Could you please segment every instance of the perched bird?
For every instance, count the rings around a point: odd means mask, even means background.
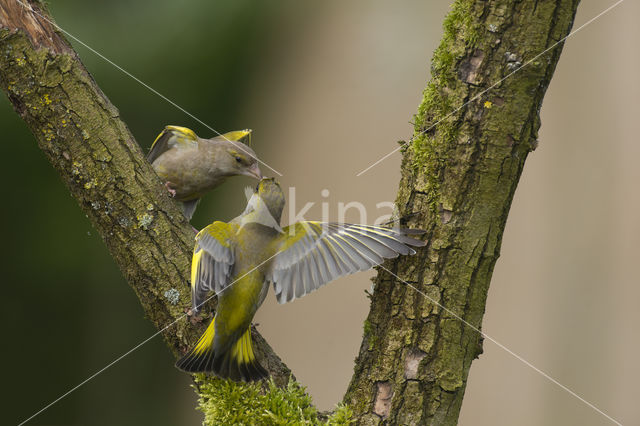
[[[217,221],[206,227],[197,234],[192,263],[191,280],[193,313],[196,313],[212,290],[219,296],[215,317],[194,347],[175,364],[178,368],[187,372],[211,372],[220,377],[235,380],[251,381],[266,377],[268,373],[257,361],[253,352],[250,328],[251,321],[265,298],[272,282],[278,303],[286,303],[302,296],[339,277],[369,269],[386,259],[416,253],[411,246],[424,246],[426,242],[406,236],[425,233],[419,230],[395,229],[365,225],[303,221],[283,228],[279,225],[285,202],[283,191],[275,180],[265,178],[258,183],[255,192],[248,188],[250,198],[244,212],[229,223]]]
[[[186,217],[190,220],[201,197],[207,192],[219,185],[228,177],[238,175],[243,175],[259,179],[263,178],[254,151],[242,141],[250,136],[251,130],[234,131],[209,139],[201,139],[190,129],[177,126],[167,126],[154,141],[147,158],[169,191],[175,198],[183,203],[183,210]]]

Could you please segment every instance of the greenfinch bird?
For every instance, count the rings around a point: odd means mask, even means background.
[[[166,126],[154,141],[147,158],[173,197],[182,202],[184,215],[190,220],[201,197],[207,192],[218,186],[228,177],[238,175],[244,175],[260,180],[262,176],[255,153],[251,148],[242,142],[250,136],[251,130],[232,131],[210,139],[199,138],[191,129],[178,126]]]
[[[219,296],[215,316],[194,347],[176,363],[176,367],[187,372],[207,372],[237,381],[252,381],[267,377],[268,373],[257,361],[253,351],[250,327],[254,315],[263,302],[272,283],[278,303],[285,303],[301,297],[342,276],[370,269],[387,259],[416,253],[412,247],[424,246],[426,242],[407,236],[422,234],[424,230],[396,229],[365,225],[303,221],[283,228],[279,225],[285,202],[283,191],[273,178],[265,178],[260,181],[255,191],[249,190],[247,207],[242,214],[228,223],[216,221],[196,234],[191,273],[192,309],[196,314],[212,290]]]

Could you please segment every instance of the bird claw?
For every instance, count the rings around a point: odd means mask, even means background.
[[[170,187],[171,183],[172,182],[167,182],[166,181],[165,186],[170,194],[170,195],[173,199],[176,195],[176,190]]]
[[[189,317],[189,320],[191,324],[195,324],[203,322],[203,318],[193,312],[192,308],[189,307],[184,309],[185,314]]]
[[[194,316],[190,317],[190,323],[193,325],[198,324],[203,322],[203,319],[199,316],[195,315],[197,316]]]

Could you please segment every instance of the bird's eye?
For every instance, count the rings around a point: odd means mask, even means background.
[[[238,156],[236,156],[235,159],[237,163],[241,163],[242,162],[242,158]]]
[[[260,192],[259,191],[260,182],[259,181],[256,187],[256,192]]]

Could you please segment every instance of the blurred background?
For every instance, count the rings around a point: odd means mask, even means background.
[[[339,202],[359,201],[367,207],[368,223],[390,210],[375,205],[395,199],[401,158],[397,154],[358,178],[355,174],[396,147],[396,141],[411,137],[411,121],[428,78],[431,54],[438,43],[450,1],[215,1],[178,2],[166,0],[91,2],[59,0],[49,5],[58,24],[220,132],[252,127],[254,148],[264,161],[283,174],[282,187],[296,187],[295,210],[315,201],[306,218],[321,218],[321,202],[327,203],[330,218],[337,219]],[[639,284],[637,269],[640,240],[640,174],[638,49],[640,5],[629,0],[568,40],[544,102],[539,148],[530,155],[514,200],[490,291],[482,330],[624,424],[640,424],[637,383],[640,379]],[[3,95],[0,99],[0,123],[4,136],[5,161],[0,171],[6,201],[2,210],[4,298],[0,317],[4,326],[3,416],[6,424],[17,424],[155,332],[96,233]],[[256,317],[261,332],[308,389],[320,409],[329,409],[343,397],[361,339],[371,274],[364,273],[333,283],[303,300],[280,307],[271,296]],[[173,368],[173,357],[157,337],[31,421],[31,425],[198,424],[202,418],[188,377]],[[481,358],[473,363],[460,419],[461,425],[608,425],[605,418],[487,340]],[[213,136],[208,130],[74,42],[80,57],[145,150],[166,123],[190,127],[203,137]],[[195,227],[236,216],[244,207],[243,187],[253,182],[237,177],[206,197],[194,219]],[[614,1],[582,0],[574,29],[599,13]],[[354,208],[346,219],[360,220]]]

